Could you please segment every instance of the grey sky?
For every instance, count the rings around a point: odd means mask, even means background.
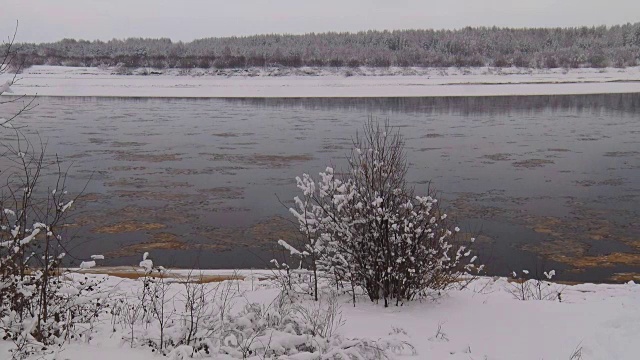
[[[466,26],[492,25],[518,27],[576,26],[585,25],[611,25],[640,21],[640,0],[413,0],[223,0],[107,0],[2,0],[0,7],[0,35],[6,36],[13,28],[16,19],[20,20],[18,41],[33,42],[46,42],[69,38],[93,40],[132,37],[168,37],[174,40],[190,41],[195,38],[268,33],[296,33],[339,31],[354,31],[372,29],[441,28],[458,28]]]

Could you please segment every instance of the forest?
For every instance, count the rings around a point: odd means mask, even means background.
[[[117,66],[129,68],[148,67],[161,69],[168,68],[208,68],[297,67],[477,67],[483,66],[544,68],[615,67],[637,66],[640,62],[640,21],[639,23],[612,26],[556,28],[528,28],[468,27],[456,30],[419,30],[365,31],[354,33],[311,33],[302,35],[270,34],[241,37],[214,37],[185,42],[174,42],[168,38],[152,39],[139,38],[115,39],[109,41],[64,39],[54,43],[15,43],[16,56],[10,65],[15,69],[38,65],[108,67]]]

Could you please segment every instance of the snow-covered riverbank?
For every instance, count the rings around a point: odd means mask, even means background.
[[[409,303],[399,307],[384,308],[360,297],[356,308],[351,305],[349,296],[339,297],[344,324],[338,330],[340,336],[375,339],[393,339],[413,344],[416,354],[406,354],[396,357],[411,359],[536,359],[637,359],[640,352],[640,344],[637,340],[640,333],[640,286],[632,283],[621,285],[604,285],[584,284],[569,286],[555,285],[554,291],[562,291],[562,302],[533,300],[527,301],[516,300],[510,292],[514,285],[503,278],[484,278],[478,280],[465,290],[454,290],[436,300]],[[95,326],[95,333],[87,343],[70,342],[59,355],[57,359],[84,360],[90,352],[93,360],[112,359],[156,359],[157,355],[144,346],[131,348],[127,340],[126,329],[114,328],[106,312]],[[269,281],[260,281],[253,277],[233,282],[232,288],[238,291],[234,308],[239,309],[248,301],[266,305],[272,302],[278,291]],[[101,291],[111,292],[111,297],[133,295],[141,285],[143,281],[111,276],[102,285]],[[0,342],[0,357],[9,356],[6,352],[12,343]],[[183,285],[175,283],[171,294],[178,299]],[[229,271],[221,271],[218,275],[229,275]],[[577,352],[583,357],[570,357]],[[209,286],[219,286],[224,283],[213,283]],[[207,271],[207,275],[217,275],[212,271]],[[107,275],[88,275],[102,278]]]
[[[493,360],[586,359],[637,359],[640,353],[640,286],[632,283],[622,285],[584,284],[570,286],[556,285],[551,291],[562,291],[562,302],[538,300],[517,301],[510,292],[514,285],[503,278],[482,277],[464,290],[454,290],[435,300],[408,303],[403,306],[386,308],[372,303],[363,297],[359,298],[357,306],[353,307],[348,296],[340,296],[338,300],[344,323],[337,331],[339,335],[348,338],[366,338],[374,341],[405,342],[415,347],[415,354],[406,353],[393,358],[420,359],[489,359]],[[56,358],[77,360],[90,358],[94,360],[121,359],[149,360],[159,358],[148,347],[142,346],[131,348],[126,329],[112,323],[112,319],[107,310],[94,325],[95,332],[87,342],[71,341]],[[249,302],[269,306],[279,292],[272,282],[249,277],[239,281],[234,280],[228,288],[237,292],[233,299],[233,311],[239,311]],[[98,274],[87,274],[88,277],[105,278],[100,291],[109,293],[111,299],[135,295],[142,285],[142,281]],[[182,284],[174,283],[168,294],[180,304]],[[11,346],[12,342],[0,341],[0,358],[10,358],[6,352]],[[230,275],[229,271],[210,271],[206,275]],[[211,283],[206,286],[224,286],[228,283]],[[173,321],[179,324],[177,313]],[[318,357],[290,357],[309,359]],[[279,341],[274,338],[272,347]],[[240,271],[245,276],[250,271]]]
[[[398,97],[544,95],[614,93],[627,93],[640,92],[640,67],[621,69],[612,68],[600,69],[532,69],[510,68],[506,69],[484,68],[458,69],[395,68],[373,69],[369,68],[347,69],[323,68],[226,70],[176,69],[157,71],[146,69],[126,70],[133,75],[120,75],[117,69],[45,66],[34,66],[24,71],[19,80],[12,88],[15,94],[50,96],[182,97]]]

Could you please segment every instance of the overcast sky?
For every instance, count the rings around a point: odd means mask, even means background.
[[[2,0],[0,6],[0,33],[4,38],[12,29],[17,18],[20,22],[18,40],[22,42],[49,42],[67,38],[85,39],[89,40],[134,37],[166,37],[176,40],[190,41],[196,38],[269,33],[295,33],[338,31],[354,31],[371,29],[444,28],[452,29],[467,26],[553,27],[557,26],[610,25],[640,21],[640,0],[380,0],[173,0]]]

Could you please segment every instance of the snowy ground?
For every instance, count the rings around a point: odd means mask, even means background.
[[[227,70],[179,69],[161,70],[145,69],[125,70],[132,75],[116,75],[120,72],[116,69],[45,66],[35,66],[25,70],[17,84],[12,87],[16,94],[51,96],[120,96],[143,97],[397,97],[420,96],[480,96],[578,94],[640,92],[640,67],[621,69],[612,68],[600,69],[534,69],[512,68],[503,69],[489,68],[373,68],[320,68]]]
[[[633,284],[617,285],[605,285],[583,284],[556,288],[563,289],[561,301],[516,301],[508,291],[512,285],[503,278],[481,278],[468,289],[452,291],[434,301],[415,302],[401,307],[384,308],[361,298],[355,308],[349,303],[349,296],[339,298],[345,323],[338,331],[346,337],[364,337],[379,339],[391,336],[405,340],[414,346],[417,354],[393,355],[399,359],[486,359],[490,360],[589,359],[640,359],[640,285]],[[89,343],[71,343],[58,355],[58,359],[88,359],[96,360],[127,359],[143,360],[162,358],[146,348],[132,348],[121,338],[127,334],[122,330],[113,331],[109,315],[105,315]],[[243,294],[236,302],[256,302],[268,304],[279,292],[266,281],[245,280],[234,283]],[[114,293],[131,293],[141,286],[141,281],[108,276],[105,285]],[[8,359],[7,350],[9,343],[0,341],[0,358]],[[571,357],[577,349],[581,349],[581,357]],[[88,275],[102,278],[106,275]]]

